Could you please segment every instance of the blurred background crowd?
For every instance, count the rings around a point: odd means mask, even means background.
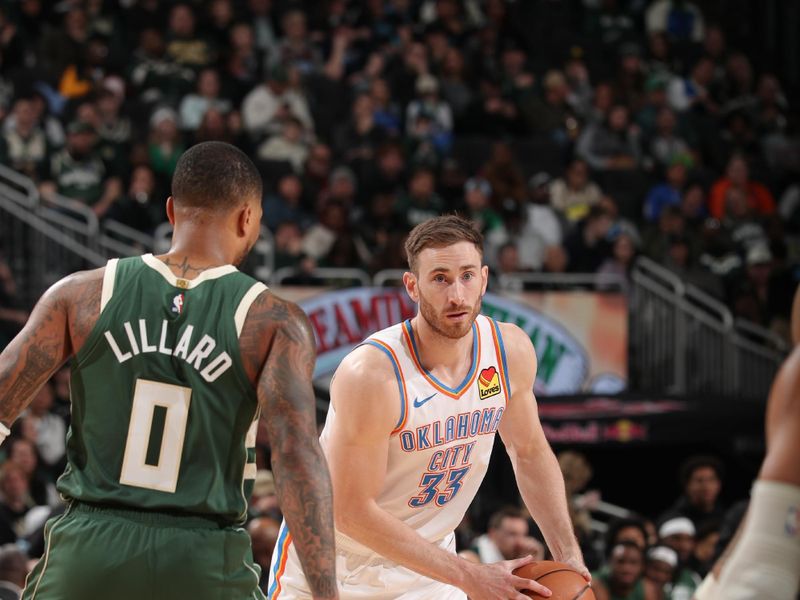
[[[792,296],[798,281],[800,214],[798,114],[790,99],[799,82],[786,82],[787,64],[771,65],[757,3],[666,0],[328,0],[313,3],[289,0],[61,0],[7,0],[0,2],[0,162],[33,179],[45,201],[57,194],[86,204],[98,215],[150,233],[165,220],[163,207],[176,161],[187,146],[210,139],[235,143],[254,159],[264,178],[265,223],[274,237],[277,267],[297,267],[300,281],[316,267],[357,267],[371,271],[405,267],[402,243],[411,226],[449,210],[471,216],[486,236],[485,258],[493,272],[611,273],[625,280],[637,255],[646,255],[729,306],[736,316],[786,333]],[[605,538],[589,525],[588,510],[600,495],[583,493],[592,469],[581,455],[562,454],[577,529],[591,566],[616,596],[690,598],[686,591],[707,568],[719,535],[727,536],[724,507],[717,502],[723,475],[714,459],[698,459],[681,473],[683,494],[668,512],[611,523]],[[0,579],[19,586],[28,560],[42,554],[42,520],[61,506],[53,485],[64,464],[64,436],[69,422],[68,371],[61,371],[39,394],[3,449],[5,458],[0,475],[0,544]],[[472,559],[489,560],[543,548],[526,515],[513,508],[477,511],[460,529],[460,547]],[[281,518],[268,469],[268,444],[264,439],[250,526],[257,560],[266,566]],[[31,309],[16,298],[15,283],[0,254],[0,346],[18,331]]]

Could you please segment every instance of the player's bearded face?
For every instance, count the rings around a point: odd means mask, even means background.
[[[442,336],[453,339],[460,339],[469,333],[472,325],[481,310],[481,296],[479,295],[473,304],[461,304],[457,305],[449,304],[442,309],[438,309],[434,304],[428,300],[420,288],[419,295],[419,309],[422,316],[432,329]]]
[[[468,334],[480,310],[484,283],[484,268],[480,268],[481,257],[471,245],[464,243],[450,248],[437,251],[431,263],[447,270],[443,272],[436,270],[432,272],[423,269],[418,280],[418,298],[420,315],[435,332],[450,339],[459,339]],[[465,268],[460,265],[470,265]]]

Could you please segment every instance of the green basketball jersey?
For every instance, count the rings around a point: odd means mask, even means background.
[[[265,286],[228,265],[208,270],[193,280],[178,279],[163,262],[149,255],[110,261],[106,267],[99,318],[73,363],[71,374],[72,423],[67,436],[68,466],[56,485],[63,496],[84,501],[218,517],[230,522],[243,521],[255,474],[255,446],[258,406],[256,392],[243,369],[238,340],[249,307]]]

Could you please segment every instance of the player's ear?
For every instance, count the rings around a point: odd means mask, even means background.
[[[417,277],[412,271],[408,271],[403,274],[403,283],[409,296],[415,303],[419,301],[419,297],[417,283]]]
[[[169,196],[166,201],[166,213],[169,223],[174,226],[175,224],[174,208],[174,204],[173,197]]]
[[[488,283],[489,269],[487,265],[483,265],[481,268],[482,280],[482,287],[481,296],[485,295],[487,288]]]
[[[237,223],[237,233],[243,237],[247,235],[252,221],[255,217],[251,204],[247,202],[239,209]]]

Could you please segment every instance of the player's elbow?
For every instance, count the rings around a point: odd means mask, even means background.
[[[366,503],[355,501],[351,498],[347,498],[335,497],[334,506],[334,521],[336,529],[349,537],[358,538],[361,530],[368,525],[370,511]]]

